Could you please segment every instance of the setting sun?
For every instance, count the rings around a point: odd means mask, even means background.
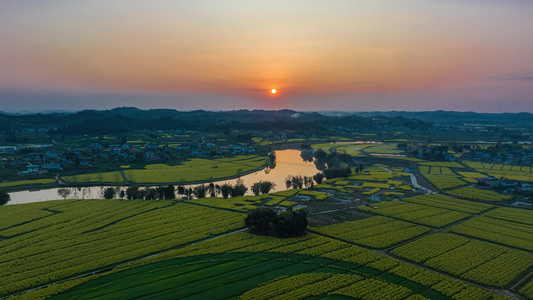
[[[272,89],[271,92],[272,94],[276,94],[277,90],[276,92],[276,89]]]

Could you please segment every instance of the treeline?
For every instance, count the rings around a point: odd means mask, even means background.
[[[244,110],[225,112],[212,112],[199,110],[190,112],[182,112],[168,109],[148,110],[142,110],[134,108],[117,108],[112,110],[102,111],[86,110],[75,113],[15,115],[0,114],[0,127],[6,134],[10,132],[15,133],[25,128],[50,128],[48,133],[52,135],[103,134],[122,134],[146,129],[151,130],[190,130],[229,134],[234,130],[247,131],[278,131],[289,130],[307,135],[312,134],[321,135],[326,134],[334,127],[365,129],[373,129],[385,126],[404,126],[410,128],[427,128],[429,125],[422,121],[397,117],[388,119],[384,117],[376,118],[356,116],[327,116],[316,113],[298,112],[290,110],[270,111],[256,110],[252,111]]]
[[[151,187],[140,187],[136,185],[129,186],[125,189],[118,187],[108,187],[102,191],[102,198],[107,199],[119,198],[124,199],[161,200],[169,200],[179,198],[191,199],[195,198],[216,197],[221,196],[225,198],[241,196],[245,195],[248,191],[248,187],[243,184],[241,180],[237,180],[236,184],[225,183],[220,185],[212,183],[197,185],[193,187],[186,187],[182,185],[174,186],[174,185]],[[266,194],[271,192],[275,187],[275,183],[268,181],[260,181],[252,185],[251,190],[254,195]],[[70,193],[70,189],[59,189],[58,194],[63,198],[67,198]]]

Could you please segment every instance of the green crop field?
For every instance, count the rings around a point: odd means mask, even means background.
[[[448,191],[447,193],[454,196],[475,200],[490,201],[500,202],[501,201],[510,200],[511,196],[498,193],[493,191],[480,189],[473,187],[463,187],[465,188],[460,188]]]
[[[93,173],[76,175],[72,176],[66,176],[62,177],[62,180],[69,183],[123,183],[123,177],[119,172],[115,171],[113,172]]]
[[[207,198],[183,201],[171,200],[62,200],[0,207],[0,277],[6,284],[0,285],[0,298],[21,292],[12,299],[142,299],[353,299],[506,299],[502,294],[520,293],[530,299],[531,285],[528,272],[533,266],[532,238],[533,226],[531,211],[513,208],[497,208],[493,205],[437,195],[424,195],[359,208],[353,212],[366,215],[381,214],[351,221],[309,228],[308,233],[298,238],[279,238],[255,235],[239,230],[244,228],[245,212],[262,205],[271,206],[298,204],[298,194],[317,196],[325,194],[303,190],[292,190],[278,193],[230,198]],[[315,201],[324,205],[332,200]]]
[[[428,232],[430,229],[423,226],[418,226],[411,223],[400,221],[385,217],[377,216],[360,220],[335,224],[327,226],[311,229],[315,232],[338,238],[346,241],[374,248],[384,248],[392,245]]]
[[[178,249],[162,255],[141,260],[113,271],[105,275],[95,275],[82,281],[78,285],[60,290],[56,288],[55,293],[60,292],[52,299],[176,299],[229,299],[239,297],[243,299],[304,299],[310,297],[320,298],[341,295],[363,299],[447,299],[451,297],[458,299],[504,299],[500,296],[451,278],[417,267],[409,265],[380,254],[328,238],[310,234],[301,238],[283,239],[255,236],[242,232]]]
[[[404,152],[401,150],[397,149],[396,144],[374,144],[364,149],[366,153],[383,154],[398,154]]]
[[[470,214],[464,212],[454,211],[448,209],[429,206],[427,205],[401,201],[395,201],[391,202],[387,202],[376,204],[371,207],[367,206],[362,206],[358,209],[403,220],[433,227],[442,227],[470,216]]]
[[[148,165],[143,169],[133,169],[128,165],[122,166],[124,174],[129,182],[141,184],[159,184],[189,182],[213,180],[230,177],[257,169],[261,167],[266,163],[265,158],[252,155],[253,156],[238,156],[230,158],[212,159],[203,159],[197,158],[187,161],[181,165],[175,166],[170,166],[163,164],[154,164]],[[65,182],[74,183],[121,183],[123,179],[121,174],[117,171],[113,172],[93,173],[61,177]]]
[[[482,203],[463,200],[445,196],[430,194],[432,195],[422,195],[413,197],[405,198],[404,201],[421,204],[434,207],[443,208],[456,211],[475,214],[485,211],[496,206],[493,205]]]
[[[533,181],[533,172],[531,167],[527,166],[526,167],[498,164],[488,164],[476,162],[466,161],[464,163],[471,168],[476,170],[482,173],[488,174],[490,176],[498,178],[504,177],[504,178],[517,180],[522,181]]]
[[[16,187],[25,185],[30,186],[53,184],[57,181],[53,179],[35,179],[33,180],[21,180],[17,181],[7,182],[0,183],[0,188]]]
[[[38,209],[32,208],[34,204],[21,204],[13,206],[0,207],[2,214],[7,213],[13,215],[24,206],[32,213],[15,221],[3,218],[0,222],[0,238],[0,248],[3,254],[0,258],[0,277],[11,284],[0,284],[0,295],[4,295],[66,278],[159,251],[165,250],[210,236],[212,228],[218,234],[243,227],[245,215],[170,201],[108,200],[63,200],[37,203]]]
[[[233,158],[226,158],[210,160],[208,159],[192,159],[178,166],[169,166],[162,164],[147,165],[145,169],[139,170],[134,170],[130,169],[123,171],[128,181],[138,183],[152,183],[154,184],[188,182],[212,180],[235,176],[242,173],[257,169],[265,164],[265,158],[254,156],[238,156]]]
[[[502,244],[519,248],[526,250],[533,251],[533,229],[531,226],[514,222],[495,219],[487,217],[479,217],[462,223],[451,228],[451,231],[457,233],[482,239]]]
[[[438,233],[399,247],[392,252],[400,256],[414,261],[421,262],[428,267],[445,272],[480,283],[496,286],[504,286],[516,277],[533,265],[533,254],[528,252],[512,249],[494,244],[477,240],[467,238],[447,233]],[[490,273],[490,277],[485,275]]]

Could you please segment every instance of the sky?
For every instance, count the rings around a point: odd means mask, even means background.
[[[0,0],[0,111],[11,112],[51,110],[107,109],[124,106],[143,108],[169,108],[181,110],[290,109],[301,111],[379,111],[402,110],[410,111],[443,110],[489,112],[533,112],[533,0],[334,0],[328,1],[250,0],[112,0],[73,1],[65,0]]]

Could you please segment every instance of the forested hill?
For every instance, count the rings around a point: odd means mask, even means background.
[[[405,118],[413,118],[431,122],[435,121],[442,122],[454,125],[465,123],[484,124],[524,124],[533,125],[533,114],[524,112],[520,113],[487,113],[465,112],[445,111],[440,110],[436,111],[431,111],[413,112],[399,111],[377,112],[365,112],[343,113],[340,115],[349,114],[366,117],[378,116],[389,117],[396,117],[401,116]]]
[[[314,112],[298,112],[291,110],[268,111],[262,110],[245,110],[216,112],[199,110],[187,112],[167,109],[141,110],[136,108],[116,108],[111,110],[100,111],[94,110],[86,110],[74,113],[62,113],[18,115],[0,114],[0,126],[3,131],[16,131],[28,128],[44,128],[53,129],[54,133],[65,134],[103,134],[124,133],[136,130],[146,129],[151,130],[165,130],[169,129],[214,132],[227,132],[233,130],[253,130],[266,131],[297,130],[302,133],[314,133],[319,134],[333,127],[339,127],[366,129],[403,126],[407,128],[425,128],[431,126],[428,122],[400,117],[389,118],[385,117],[362,117],[353,115],[347,116],[327,116]]]
[[[436,122],[452,125],[460,125],[465,123],[476,124],[513,124],[524,125],[533,124],[533,115],[528,113],[483,114],[470,112],[449,112],[445,111],[425,112],[402,112],[398,111],[384,112],[364,112],[358,113],[336,112],[325,113],[309,112],[298,112],[291,110],[268,111],[264,110],[210,111],[199,110],[186,112],[168,109],[141,110],[136,108],[124,107],[108,110],[88,110],[72,113],[58,113],[17,115],[0,113],[0,129],[5,132],[22,130],[28,128],[46,128],[60,134],[103,134],[124,133],[142,129],[155,130],[165,130],[169,129],[214,132],[227,132],[233,130],[252,130],[267,131],[296,130],[302,133],[324,133],[333,128],[350,128],[365,129],[388,128],[426,129]]]

